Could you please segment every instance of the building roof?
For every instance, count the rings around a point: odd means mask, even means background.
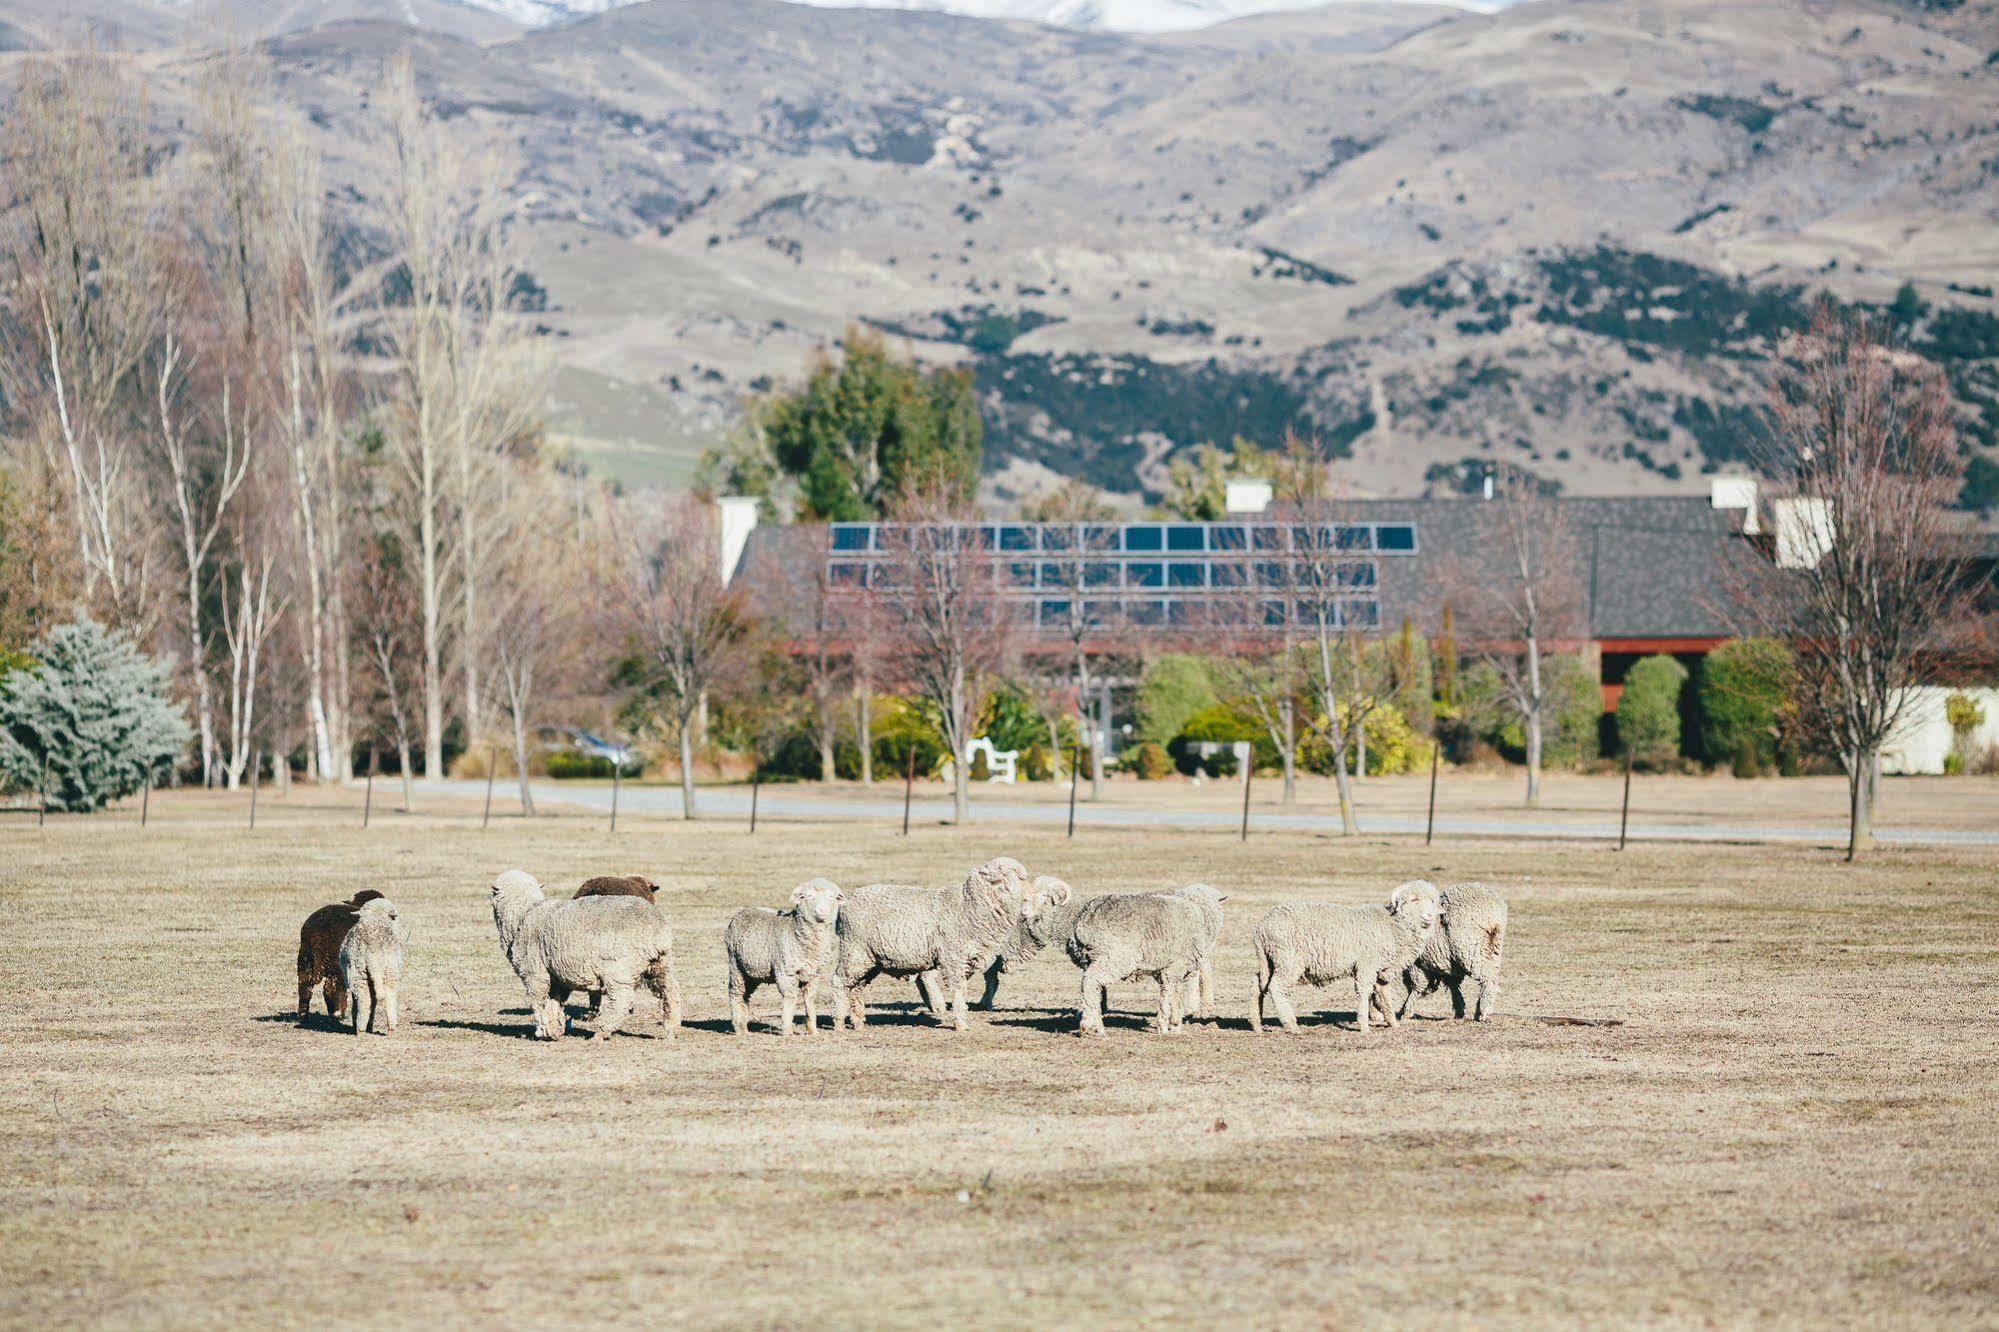
[[[1768,570],[1768,562],[1741,533],[1742,511],[1714,509],[1706,497],[1560,497],[1550,501],[1572,532],[1590,639],[1695,640],[1730,636],[1730,589]],[[1490,571],[1502,579],[1504,551],[1493,504],[1473,498],[1341,501],[1330,516],[1338,524],[1395,525],[1394,535],[1377,526],[1384,549],[1353,553],[1374,563],[1380,625],[1391,628],[1405,617],[1432,629],[1444,601],[1469,596],[1445,585]],[[734,578],[755,612],[803,634],[816,625],[829,561],[839,562],[832,528],[817,525],[767,526],[752,531]],[[1253,524],[1283,524],[1273,516],[1245,516],[1240,523],[1163,525],[1175,529],[1207,527],[1206,543],[1221,544],[1213,529]],[[1142,563],[1181,557],[1172,553],[1119,553],[1120,560]],[[1414,528],[1414,550],[1394,549],[1403,523]],[[1033,525],[1005,524],[1010,533]],[[1118,529],[1161,524],[1115,524]]]

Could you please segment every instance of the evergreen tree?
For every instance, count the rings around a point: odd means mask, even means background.
[[[168,666],[145,655],[125,637],[87,618],[52,629],[32,650],[37,665],[13,671],[0,680],[0,778],[17,789],[38,789],[46,755],[48,808],[86,813],[139,790],[148,771],[181,755],[193,734],[178,704],[170,702]]]

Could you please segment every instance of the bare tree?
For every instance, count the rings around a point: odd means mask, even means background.
[[[1090,800],[1102,798],[1102,731],[1108,723],[1098,702],[1095,658],[1123,644],[1128,625],[1115,581],[1106,581],[1104,570],[1117,568],[1105,558],[1118,549],[1118,528],[1103,522],[1064,523],[1045,529],[1065,544],[1060,552],[1045,552],[1040,562],[1039,590],[1044,615],[1059,607],[1058,627],[1071,677],[1075,718],[1084,754],[1084,770],[1090,779]],[[1084,506],[1084,500],[1074,492],[1057,492],[1066,495],[1064,505]]]
[[[657,513],[640,513],[629,507],[613,522],[617,531],[628,534],[615,554],[610,573],[610,604],[617,626],[630,636],[639,654],[646,684],[659,690],[671,712],[678,748],[684,817],[695,819],[694,742],[697,720],[709,690],[734,668],[748,649],[748,620],[738,597],[723,580],[719,560],[719,534],[713,508],[691,495],[671,497]]]
[[[506,534],[488,553],[496,595],[488,650],[494,670],[494,684],[511,723],[512,743],[523,811],[530,816],[535,812],[529,777],[528,739],[535,726],[535,711],[545,697],[560,685],[576,661],[580,629],[577,590],[589,580],[580,552],[569,537],[565,515],[552,488],[523,477],[499,513]]]
[[[407,572],[399,526],[362,534],[356,550],[358,558],[351,577],[353,623],[373,684],[373,703],[367,710],[378,721],[385,710],[399,758],[405,812],[411,808],[411,775],[413,770],[414,702],[422,668],[421,643],[411,629],[417,620],[413,581]]]
[[[819,753],[819,781],[830,782],[836,777],[836,744],[841,725],[841,709],[855,682],[854,659],[843,620],[847,619],[829,585],[825,541],[816,555],[811,625],[796,634],[791,647],[807,706],[803,722]]]
[[[19,201],[5,229],[4,258],[13,292],[11,316],[0,321],[8,346],[0,395],[19,404],[51,470],[64,476],[86,596],[120,624],[143,629],[153,611],[149,585],[153,547],[153,514],[138,462],[148,405],[138,366],[161,329],[165,302],[158,256],[166,178],[152,167],[143,98],[114,61],[93,55],[26,63],[5,119],[5,173],[0,194]]]
[[[1763,628],[1797,641],[1799,702],[1807,723],[1829,738],[1846,768],[1849,784],[1849,861],[1871,847],[1875,776],[1882,748],[1906,722],[1916,687],[1932,679],[1977,628],[1976,587],[1968,576],[1966,538],[1947,518],[1965,466],[1957,445],[1952,402],[1941,368],[1883,340],[1873,323],[1821,306],[1808,332],[1789,341],[1775,387],[1776,428],[1760,462],[1780,492],[1775,533],[1777,576],[1744,581]]]
[[[1300,720],[1310,709],[1310,678],[1305,658],[1288,621],[1268,641],[1258,641],[1256,634],[1240,632],[1232,652],[1214,662],[1219,692],[1254,714],[1277,752],[1282,770],[1282,803],[1292,804],[1296,797],[1297,756],[1306,730]],[[1261,612],[1261,597],[1255,599],[1251,610]]]
[[[444,718],[446,573],[454,554],[459,576],[459,647],[468,728],[478,724],[478,594],[485,581],[480,555],[490,520],[493,462],[530,432],[532,411],[539,398],[539,368],[510,312],[515,276],[504,198],[505,160],[490,152],[470,152],[447,136],[420,98],[408,59],[393,64],[383,94],[389,155],[384,223],[401,262],[396,272],[397,297],[383,325],[396,383],[397,422],[391,436],[410,496],[415,526],[413,558],[423,633],[423,739],[426,774],[441,774]]]
[[[1558,682],[1547,666],[1550,656],[1585,639],[1588,633],[1582,546],[1566,511],[1529,476],[1513,472],[1499,482],[1493,500],[1467,504],[1467,542],[1476,555],[1439,564],[1440,597],[1463,609],[1453,630],[1462,631],[1469,653],[1495,670],[1506,704],[1521,722],[1526,747],[1526,807],[1540,805],[1545,729]]]
[[[961,824],[969,818],[967,749],[987,691],[1010,655],[1016,638],[1015,609],[1005,595],[1002,566],[972,511],[947,483],[920,484],[899,499],[893,510],[894,523],[879,530],[885,556],[878,568],[887,580],[881,594],[885,638],[895,671],[927,705],[941,740],[952,756],[954,818]]]

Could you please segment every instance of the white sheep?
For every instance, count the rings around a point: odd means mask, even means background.
[[[539,881],[522,870],[503,872],[491,885],[492,909],[501,944],[521,981],[534,1017],[536,1038],[554,1040],[566,1034],[563,1001],[574,991],[602,991],[605,1003],[592,1039],[600,1042],[618,1029],[630,1014],[640,984],[660,996],[669,1040],[677,1033],[681,1015],[681,995],[674,972],[671,930],[658,907],[636,896],[595,896],[557,901],[548,900]]]
[[[1369,1004],[1387,976],[1410,965],[1434,929],[1438,911],[1438,890],[1426,881],[1412,881],[1397,887],[1388,904],[1358,907],[1295,903],[1277,906],[1258,923],[1252,941],[1257,960],[1256,997],[1251,1013],[1251,1028],[1261,1032],[1265,999],[1272,1001],[1285,1031],[1298,1030],[1288,988],[1301,980],[1318,987],[1351,978],[1355,986],[1357,1031],[1364,1034],[1369,1025]],[[1388,1027],[1395,1026],[1396,1016],[1384,1009]]]
[[[793,889],[791,909],[782,912],[764,907],[745,907],[728,920],[723,935],[728,964],[728,995],[733,1029],[738,1036],[747,1033],[750,1015],[749,1000],[760,986],[775,983],[784,1001],[780,1034],[791,1037],[798,1004],[802,993],[808,1036],[817,1030],[817,1007],[813,991],[834,958],[837,919],[844,897],[839,887],[825,878],[813,878]]]
[[[973,869],[960,887],[940,889],[878,884],[849,891],[837,925],[838,951],[835,972],[836,1028],[843,1019],[858,1029],[866,1023],[862,989],[877,976],[919,977],[930,971],[932,986],[948,987],[954,1028],[966,1029],[966,987],[1024,915],[1069,900],[1068,886],[1050,878],[1045,889],[1031,888],[1024,865],[1003,856]]]
[[[984,971],[984,994],[971,1007],[988,1011],[994,1006],[1002,976],[1018,971],[1050,944],[1065,941],[1076,916],[1091,899],[1075,898],[1064,905],[1044,910],[1018,922]],[[925,978],[919,978],[920,987]]]
[[[398,990],[404,967],[403,931],[396,908],[387,898],[378,897],[364,903],[356,913],[355,923],[343,939],[339,954],[339,971],[348,996],[349,1015],[354,1034],[375,1030],[378,1016],[383,1020],[383,1034],[393,1034],[399,1023]]]
[[[1433,993],[1441,986],[1449,990],[1456,1019],[1467,1017],[1466,985],[1473,986],[1472,1020],[1485,1020],[1495,1007],[1508,914],[1507,902],[1492,888],[1474,881],[1447,886],[1440,892],[1438,925],[1410,965],[1392,974],[1376,998],[1386,1013],[1390,1005],[1396,1018],[1405,1017],[1413,1000]]]
[[[1064,944],[1071,959],[1082,970],[1079,1033],[1103,1035],[1103,1001],[1107,985],[1146,976],[1156,980],[1159,987],[1159,1011],[1152,1028],[1162,1032],[1178,1031],[1182,1027],[1181,991],[1191,980],[1197,985],[1220,933],[1220,905],[1227,897],[1207,885],[1196,884],[1167,892],[1103,895],[1092,900],[1078,913]]]

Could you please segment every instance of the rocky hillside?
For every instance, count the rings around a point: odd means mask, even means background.
[[[464,133],[514,144],[547,334],[562,365],[552,419],[601,465],[635,479],[674,478],[735,419],[743,396],[787,379],[851,320],[894,331],[925,357],[971,364],[987,411],[992,492],[1017,497],[1068,473],[1132,494],[1157,485],[1174,451],[1239,435],[1267,442],[1294,425],[1341,441],[1363,486],[1398,493],[1449,487],[1493,461],[1521,465],[1576,491],[1692,490],[1707,471],[1739,462],[1762,424],[1764,356],[1819,295],[1897,309],[1905,336],[1946,361],[1980,455],[1999,453],[1999,5],[1840,0],[1541,0],[1489,15],[1411,5],[1337,5],[1150,38],[891,10],[806,8],[759,0],[653,0],[557,27],[493,38],[394,21],[401,0],[382,0],[371,19],[304,26],[267,40],[285,94],[309,110],[353,190],[367,192],[364,98],[388,52],[412,47],[424,86]],[[153,54],[163,82],[187,77],[190,56]],[[1999,466],[1986,460],[1973,478],[1999,500]]]

